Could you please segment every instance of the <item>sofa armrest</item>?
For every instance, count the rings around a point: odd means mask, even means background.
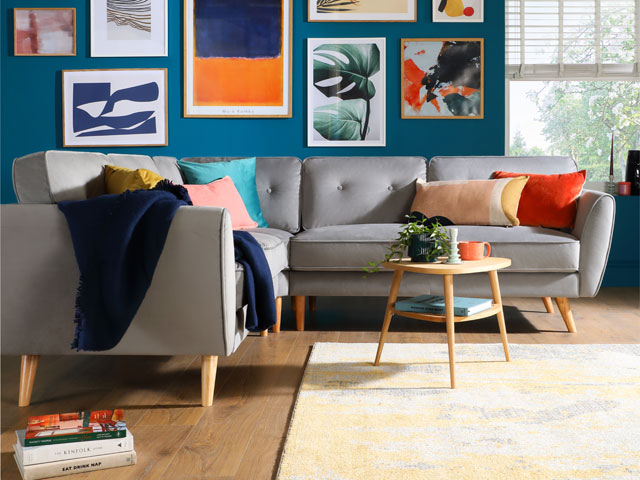
[[[236,349],[243,337],[242,326],[237,326],[235,306],[235,265],[230,215],[226,209],[211,207],[181,207],[175,214],[151,284],[144,300],[123,339],[109,354],[167,355],[188,354],[229,355]],[[66,220],[56,205],[1,205],[1,236],[2,351],[8,354],[63,354],[74,353],[69,347],[74,333],[74,306],[79,273]]]
[[[593,297],[598,293],[604,274],[609,254],[613,233],[615,214],[615,200],[611,195],[601,192],[584,190],[578,201],[576,220],[572,234],[580,240],[580,253],[579,270],[580,282],[579,293],[581,297]]]

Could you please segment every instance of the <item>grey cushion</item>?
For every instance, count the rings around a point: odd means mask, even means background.
[[[314,229],[323,226],[377,223],[401,223],[408,212],[415,195],[415,178],[426,179],[426,160],[421,157],[310,157],[303,162],[302,177],[303,186],[302,195],[302,225],[304,229]]]
[[[301,177],[301,161],[295,157],[256,157],[256,185],[263,215],[270,227],[294,233],[300,231],[300,199]],[[188,157],[181,160],[199,163],[205,163],[234,160],[248,157]]]
[[[180,168],[178,166],[176,157],[160,156],[154,156],[153,160],[156,166],[157,170],[160,175],[176,184],[183,184],[184,182]]]
[[[264,252],[271,271],[272,277],[274,277],[279,273],[288,268],[289,262],[288,246],[291,235],[287,232],[279,231],[270,228],[268,229],[261,228],[259,229],[252,229],[248,231],[257,241],[261,246]]]
[[[397,236],[397,232],[401,229],[401,224],[366,224],[323,227],[302,232],[291,239],[291,256],[290,269],[296,271],[358,271],[369,262],[381,260],[387,252],[387,247]],[[580,254],[580,242],[570,234],[546,228],[530,227],[507,228],[503,227],[459,226],[459,240],[489,241],[492,247],[492,256],[500,256],[512,259],[512,266],[508,269],[514,272],[574,272],[578,270]]]
[[[519,173],[550,174],[570,173],[577,171],[577,164],[570,157],[561,156],[519,157],[493,156],[475,157],[469,156],[459,157],[453,156],[449,157],[440,156],[430,159],[428,177],[429,181],[461,180],[474,179],[488,179],[494,171],[500,170]]]

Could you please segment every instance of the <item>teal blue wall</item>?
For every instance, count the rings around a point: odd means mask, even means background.
[[[640,286],[640,196],[616,196],[616,219],[610,255],[602,286],[620,287],[629,286]]]
[[[10,171],[13,158],[37,151],[62,148],[61,129],[61,70],[142,67],[167,67],[169,79],[169,146],[163,147],[94,149],[101,151],[181,156],[215,155],[243,156],[248,155],[290,155],[303,158],[315,155],[418,155],[425,156],[465,154],[504,154],[504,2],[485,0],[485,22],[479,24],[431,23],[430,0],[418,0],[418,21],[414,23],[307,23],[307,0],[293,0],[293,117],[288,119],[186,119],[182,117],[183,90],[182,79],[182,0],[169,0],[169,56],[158,58],[90,58],[88,0],[60,0],[54,3],[58,7],[75,7],[77,11],[77,57],[13,57],[13,7],[41,7],[53,5],[51,1],[33,0],[29,2],[2,0],[2,136],[1,157],[2,203],[15,202]],[[374,148],[306,148],[306,40],[310,37],[386,37],[387,59],[387,146]],[[400,39],[404,37],[485,37],[485,120],[400,120]]]

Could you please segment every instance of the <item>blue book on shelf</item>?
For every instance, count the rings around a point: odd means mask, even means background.
[[[444,296],[426,295],[419,296],[404,300],[400,300],[396,302],[395,307],[396,311],[403,311],[419,313],[445,314],[445,303]],[[454,316],[470,316],[488,309],[492,307],[492,300],[486,299],[463,297],[454,297]]]

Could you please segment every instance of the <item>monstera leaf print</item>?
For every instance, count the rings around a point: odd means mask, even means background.
[[[320,107],[314,111],[314,128],[325,138],[329,140],[365,140],[369,129],[369,120],[371,112],[370,100],[376,95],[376,90],[371,77],[380,71],[380,50],[376,44],[324,44],[314,48],[313,77],[314,86],[326,97],[336,97],[342,100],[328,107]],[[353,124],[355,114],[361,115],[358,118],[360,137],[356,138],[351,136],[355,130]],[[324,124],[331,119],[341,122],[340,126],[332,127]],[[316,112],[321,116],[322,120],[316,122],[315,117]],[[352,100],[361,100],[365,102],[347,103]],[[316,123],[324,127],[316,129]],[[330,134],[331,138],[324,135]]]
[[[363,132],[363,121],[366,111],[366,102],[361,99],[354,99],[319,107],[314,110],[314,129],[320,133],[327,140],[360,140],[369,132]]]

